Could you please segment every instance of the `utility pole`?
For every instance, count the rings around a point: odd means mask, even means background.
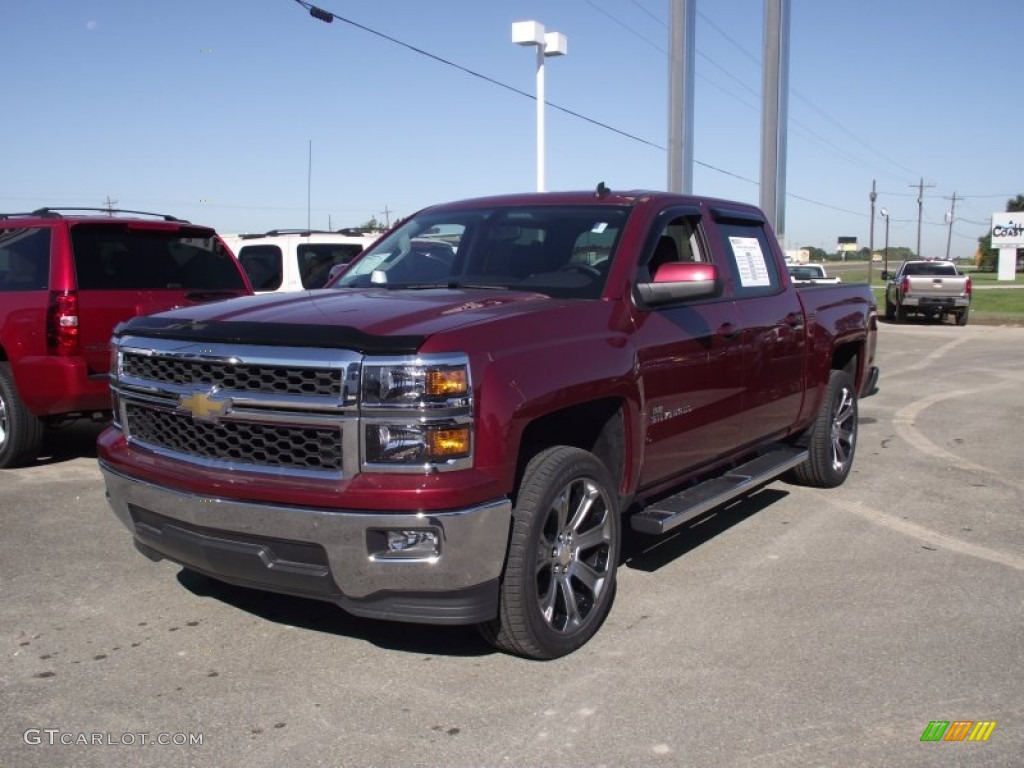
[[[873,264],[874,242],[875,203],[877,198],[876,187],[876,180],[872,180],[872,189],[869,197],[871,205],[870,227],[869,234],[869,256],[868,279],[868,284],[872,284],[872,270]]]
[[[385,229],[390,229],[390,214],[394,212],[389,209],[386,204],[383,212],[382,213],[385,217]]]
[[[923,178],[921,178],[918,185],[907,185],[918,188],[918,194],[917,200],[918,208],[917,231],[917,245],[916,258],[922,258],[921,249],[921,230],[923,207],[923,191],[925,187],[935,187],[935,184],[924,185]]]
[[[115,199],[111,199],[108,194],[105,200],[104,204],[107,210],[109,216],[113,216],[114,207],[119,201]]]
[[[762,76],[762,115],[759,205],[772,224],[780,243],[784,242],[785,224],[785,192],[787,145],[790,0],[764,0],[764,34]]]
[[[944,198],[951,200],[950,210],[948,214],[948,228],[946,254],[946,260],[950,259],[951,238],[955,213],[955,204],[958,198],[955,190],[950,198]]]
[[[692,194],[693,166],[695,45],[696,10],[697,0],[671,0],[669,39],[670,43],[669,74],[668,192]]]

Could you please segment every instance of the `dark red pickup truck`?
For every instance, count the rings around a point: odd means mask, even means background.
[[[612,607],[624,523],[645,534],[661,533],[782,475],[812,486],[837,487],[850,471],[856,444],[858,398],[875,392],[877,309],[868,286],[793,287],[774,236],[758,208],[732,202],[646,191],[615,193],[600,185],[596,193],[531,194],[478,199],[427,208],[406,220],[356,260],[323,291],[237,299],[128,321],[115,334],[115,424],[99,438],[99,459],[112,507],[143,553],[230,583],[327,600],[361,616],[428,623],[477,624],[495,646],[525,656],[550,659],[576,650],[594,634]]]

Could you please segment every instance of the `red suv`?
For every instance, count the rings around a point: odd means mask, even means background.
[[[45,208],[28,213],[0,214],[0,469],[34,461],[41,449],[46,427],[83,417],[106,418],[111,408],[108,384],[110,361],[109,342],[115,325],[128,318],[180,306],[252,294],[250,284],[231,252],[212,229],[170,216],[120,210]]]

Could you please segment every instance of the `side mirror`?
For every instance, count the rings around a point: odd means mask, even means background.
[[[721,287],[717,266],[709,263],[693,262],[669,262],[659,266],[650,282],[638,283],[636,287],[640,298],[646,305],[653,306],[689,299],[705,298],[717,295]]]

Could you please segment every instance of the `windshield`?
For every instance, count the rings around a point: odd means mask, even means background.
[[[329,287],[334,288],[378,286],[389,289],[418,289],[440,287],[468,287],[530,291],[558,298],[599,298],[603,290],[616,246],[630,209],[625,207],[581,206],[529,206],[423,213],[410,219],[361,257]]]

